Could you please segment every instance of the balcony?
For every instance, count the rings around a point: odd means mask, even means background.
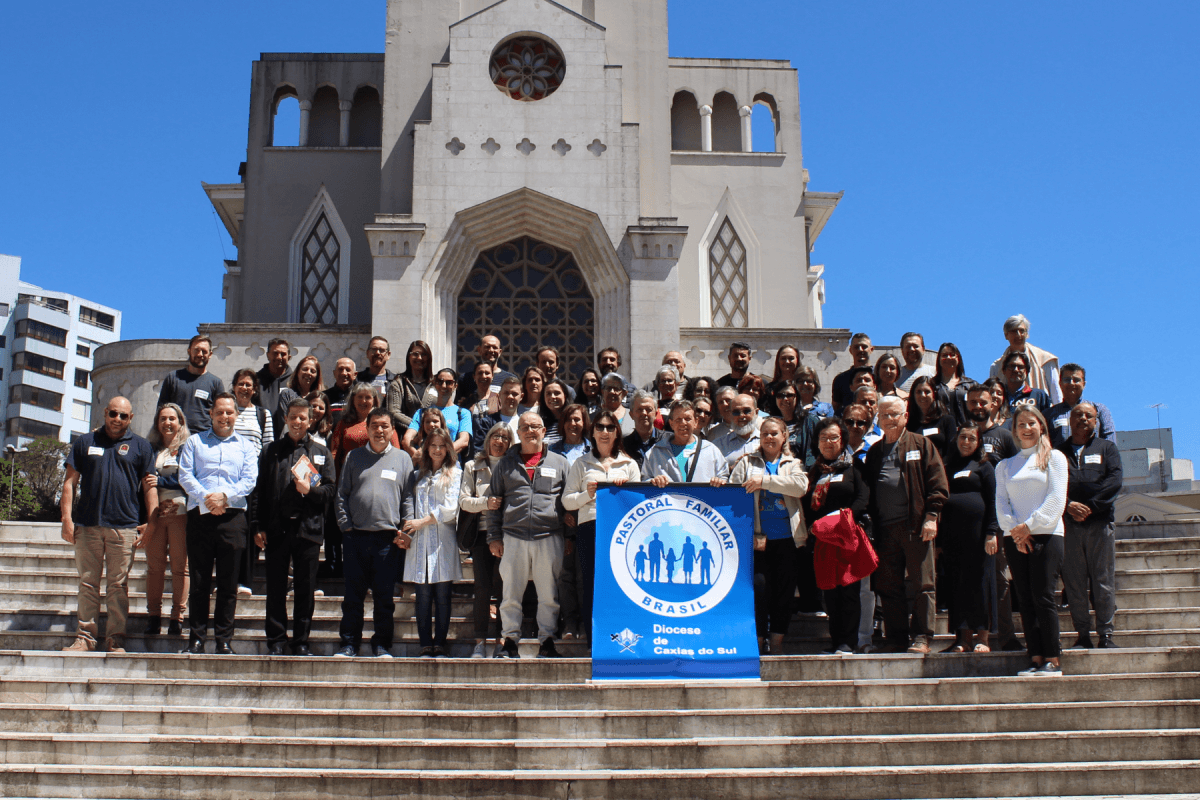
[[[69,315],[69,303],[65,300],[25,294],[20,294],[18,298],[18,307],[25,305],[29,305],[47,308],[65,315]]]

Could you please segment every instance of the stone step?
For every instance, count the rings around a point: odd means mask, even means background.
[[[88,765],[100,761],[109,766],[211,767],[253,768],[263,764],[302,764],[311,769],[454,770],[469,764],[472,770],[610,770],[764,769],[785,763],[791,768],[829,768],[850,763],[892,767],[1020,762],[1118,761],[1135,749],[1141,761],[1187,759],[1195,754],[1200,737],[1197,728],[1094,731],[1046,731],[986,734],[928,734],[913,736],[754,737],[742,736],[654,739],[481,739],[366,738],[330,740],[324,737],[271,737],[0,733],[0,761],[60,765]]]
[[[727,736],[885,736],[942,733],[981,734],[1044,731],[1141,730],[1196,728],[1200,715],[1199,700],[1156,700],[1130,703],[1121,701],[1015,704],[956,704],[924,706],[773,708],[723,708],[547,709],[539,706],[518,710],[497,709],[385,708],[355,710],[289,707],[189,706],[107,703],[92,704],[0,703],[7,732],[222,736],[324,736],[329,738],[510,739],[568,739],[707,738]],[[1063,679],[1011,678],[1017,680],[1042,681]]]
[[[0,767],[0,789],[4,794],[53,795],[86,787],[89,796],[120,798],[197,798],[201,800],[225,800],[240,797],[286,797],[361,798],[365,796],[415,796],[439,798],[488,797],[499,795],[540,798],[660,800],[664,797],[715,798],[760,797],[765,789],[774,797],[803,797],[815,799],[925,797],[966,785],[986,786],[988,791],[1009,794],[1045,794],[1179,791],[1200,781],[1200,761],[1183,760],[1050,762],[994,764],[796,768],[772,766],[767,768],[610,770],[416,770],[306,769],[286,767],[138,767],[83,765],[7,764]]]
[[[1173,568],[1154,570],[1128,570],[1118,569],[1115,574],[1117,590],[1128,590],[1162,588],[1191,588],[1200,587],[1200,570],[1193,568]]]
[[[1119,696],[1127,704],[1200,696],[1200,673],[1183,673],[1111,675],[1066,675],[1057,679],[997,677],[863,681],[757,681],[736,683],[672,682],[614,682],[533,684],[420,682],[312,681],[259,681],[252,684],[240,679],[178,679],[153,683],[129,677],[0,677],[0,703],[156,705],[175,707],[218,707],[340,709],[350,713],[380,709],[489,710],[519,712],[539,706],[561,711],[569,709],[644,710],[655,708],[707,710],[723,709],[928,707],[985,703],[1032,706],[1045,703],[1100,702]],[[1075,724],[1069,718],[1062,725]]]
[[[216,656],[188,656],[147,653],[126,656],[30,651],[0,651],[0,676],[20,677],[129,678],[151,683],[175,680],[235,679],[250,682],[270,680],[324,681],[328,683],[359,681],[398,683],[409,681],[421,683],[444,682],[502,684],[527,683],[585,683],[591,676],[591,663],[586,659],[539,660],[473,659],[370,659],[263,657],[246,655]],[[784,656],[767,656],[760,660],[763,681],[809,681],[904,680],[1013,675],[1029,663],[1023,652],[999,652],[987,654],[952,654],[923,656],[904,654]],[[1200,647],[1065,650],[1061,659],[1067,675],[1114,675],[1200,672]]]

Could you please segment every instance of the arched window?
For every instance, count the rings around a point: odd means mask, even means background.
[[[304,217],[296,229],[292,239],[289,269],[289,288],[288,321],[298,323],[344,324],[348,314],[348,296],[345,289],[350,257],[351,240],[326,188],[322,185]]]
[[[307,146],[312,147],[335,147],[339,146],[340,114],[337,91],[333,87],[325,86],[319,89],[314,96],[310,113]]]
[[[459,295],[458,314],[457,359],[461,365],[473,364],[475,350],[484,335],[498,336],[508,360],[507,368],[520,376],[527,366],[535,365],[538,347],[553,346],[560,352],[560,374],[576,375],[593,364],[594,301],[584,278],[571,253],[523,236],[480,254]]]
[[[278,89],[275,95],[271,131],[269,138],[271,146],[284,147],[293,147],[298,145],[299,141],[300,109],[298,99],[292,88],[284,86]]]
[[[373,87],[366,86],[361,88],[355,93],[349,121],[349,147],[381,147],[382,129],[382,109],[379,94]]]
[[[689,91],[684,90],[676,93],[673,99],[671,111],[672,141],[672,150],[683,151],[701,151],[701,123],[698,104],[694,95]]]
[[[709,247],[709,272],[711,319],[713,327],[748,327],[749,322],[747,281],[746,250],[730,219],[727,215]]]
[[[752,116],[752,132],[753,152],[780,152],[778,137],[780,129],[778,107],[773,97],[766,93],[760,93],[754,96]]]
[[[712,119],[712,150],[719,152],[742,152],[740,117],[736,102],[732,94],[725,92],[720,92],[714,97]]]

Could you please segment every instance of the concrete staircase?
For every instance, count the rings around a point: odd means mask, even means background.
[[[58,539],[57,526],[0,525],[0,536],[0,795],[7,797],[196,798],[335,797],[792,798],[1199,796],[1200,772],[1200,529],[1178,527],[1159,538],[1130,538],[1119,543],[1119,650],[1065,651],[1062,679],[1013,677],[1027,663],[1023,654],[844,656],[793,655],[763,659],[762,682],[593,684],[587,659],[535,660],[273,658],[255,655],[261,642],[262,596],[239,600],[238,655],[80,654],[50,652],[73,638],[75,579],[69,548]],[[322,646],[335,639],[338,599],[329,585],[318,604]],[[144,564],[130,578],[134,595],[128,647],[137,647],[144,608]],[[797,619],[791,649],[816,648],[821,622]],[[411,600],[398,604],[398,654],[412,645]],[[470,601],[456,597],[459,634],[470,637]],[[1123,525],[1127,537],[1155,530]],[[146,638],[155,650],[167,637]]]

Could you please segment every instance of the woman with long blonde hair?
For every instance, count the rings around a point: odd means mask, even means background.
[[[1012,418],[1013,433],[1020,450],[1018,454],[1002,461],[996,468],[996,516],[1003,534],[1005,551],[1012,574],[1032,666],[1018,674],[1024,676],[1059,676],[1060,635],[1057,604],[1053,595],[1063,559],[1065,527],[1062,518],[1067,502],[1068,465],[1064,455],[1051,447],[1046,420],[1035,407],[1017,406]]]
[[[190,434],[182,408],[174,403],[166,403],[158,409],[148,439],[155,452],[155,471],[144,479],[146,487],[157,489],[158,505],[147,526],[141,545],[147,556],[147,614],[145,635],[158,635],[161,630],[161,607],[168,559],[172,576],[172,606],[167,635],[182,636],[182,621],[186,617],[189,582],[186,536],[186,496],[178,480],[178,452]]]

